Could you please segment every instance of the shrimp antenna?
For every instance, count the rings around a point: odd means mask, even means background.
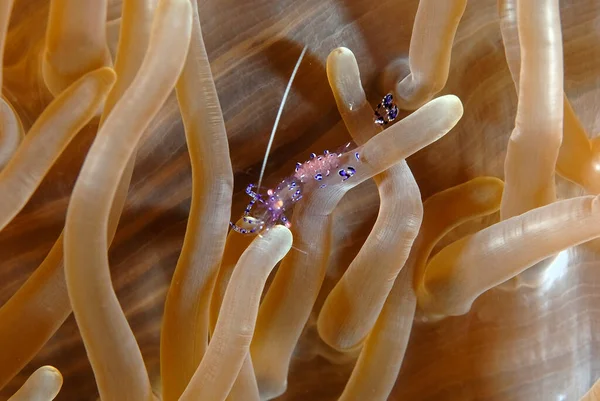
[[[305,46],[302,51],[292,73],[281,102],[279,108],[270,137],[267,147],[260,174],[257,186],[257,191],[260,190],[261,185],[264,174],[266,167],[267,162],[274,139],[275,134],[287,99],[293,82],[307,49],[307,46]]]

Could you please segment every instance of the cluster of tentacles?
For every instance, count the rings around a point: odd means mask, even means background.
[[[327,270],[335,208],[349,190],[372,177],[379,191],[380,211],[371,233],[318,312],[317,327],[321,340],[340,352],[361,352],[340,400],[386,400],[400,370],[416,312],[432,320],[467,313],[477,296],[536,265],[538,269],[560,251],[600,236],[599,174],[596,145],[588,139],[563,92],[562,40],[558,0],[499,0],[499,8],[506,55],[519,97],[515,127],[508,145],[504,180],[483,176],[436,194],[422,203],[419,188],[405,159],[449,132],[463,115],[461,100],[451,94],[432,99],[446,85],[454,36],[467,0],[421,0],[414,26],[406,77],[399,77],[393,68],[385,73],[401,109],[416,111],[383,131],[373,121],[373,110],[365,98],[355,57],[346,47],[333,50],[327,61],[327,73],[340,113],[353,140],[361,146],[361,168],[351,180],[307,194],[294,210],[292,230],[278,226],[253,239],[228,230],[234,183],[225,128],[204,44],[195,0],[124,0],[117,56],[113,63],[105,41],[106,1],[52,0],[42,68],[44,81],[55,98],[25,135],[17,114],[4,97],[1,103],[0,229],[5,227],[23,208],[66,146],[89,121],[99,117],[99,130],[85,160],[71,196],[64,231],[42,264],[0,310],[0,389],[31,360],[73,311],[103,400],[252,400],[271,399],[285,393],[292,355],[319,294]],[[107,253],[122,211],[142,134],[174,88],[183,120],[193,173],[192,203],[185,239],[166,300],[161,335],[161,389],[153,389],[141,353],[111,284]],[[54,399],[63,381],[57,369],[42,366],[10,400]],[[501,221],[448,245],[430,257],[440,238],[460,224],[499,211]],[[555,172],[580,185],[592,195],[556,201]],[[0,49],[2,53],[13,1],[0,4]],[[261,299],[268,276],[282,259],[274,279]]]

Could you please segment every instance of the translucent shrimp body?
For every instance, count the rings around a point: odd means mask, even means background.
[[[241,225],[230,222],[231,229],[242,234],[253,234],[268,230],[280,222],[288,228],[292,225],[284,212],[291,210],[294,204],[300,200],[304,194],[317,188],[323,188],[331,181],[330,177],[339,176],[343,182],[356,174],[356,168],[346,163],[352,160],[360,161],[359,154],[356,150],[352,156],[349,151],[352,147],[352,143],[347,143],[340,151],[334,152],[325,151],[322,155],[310,154],[310,160],[297,164],[294,174],[282,180],[274,189],[268,189],[265,194],[259,192],[268,157],[277,127],[288,95],[295,77],[307,48],[304,47],[288,83],[269,140],[258,183],[248,185],[246,192],[251,198],[244,212]],[[340,168],[343,164],[346,167]]]
[[[306,192],[325,187],[328,177],[336,175],[344,182],[356,174],[356,168],[351,165],[344,165],[341,157],[348,152],[352,144],[348,143],[340,152],[330,152],[326,150],[322,155],[310,154],[310,160],[303,163],[297,163],[294,174],[284,179],[273,189],[268,189],[264,195],[254,191],[258,187],[253,184],[248,185],[246,192],[251,198],[245,210],[242,218],[245,223],[243,227],[230,222],[231,227],[237,232],[244,234],[252,234],[267,230],[280,223],[289,228],[291,224],[285,212],[291,210],[294,204],[300,200]],[[354,152],[354,159],[360,163],[359,152]]]

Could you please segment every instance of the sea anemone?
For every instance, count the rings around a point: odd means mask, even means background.
[[[191,0],[53,0],[41,2],[5,0],[0,6],[0,52],[2,59],[0,114],[0,222],[4,283],[0,289],[0,389],[2,399],[211,400],[311,399],[315,400],[540,399],[595,399],[592,328],[594,292],[595,237],[600,236],[598,148],[584,127],[593,127],[592,56],[597,49],[591,33],[598,7],[587,3],[580,9],[557,0],[413,1],[344,1],[198,2]],[[294,208],[290,228],[278,225],[253,236],[227,230],[243,211],[245,185],[256,180],[276,110],[295,59],[305,44],[309,50],[299,69],[267,165],[266,187],[274,187],[311,153],[336,148],[352,139],[357,149],[339,155],[339,163],[352,163],[352,174],[324,174]],[[373,106],[388,90],[404,113],[384,129],[373,122]]]

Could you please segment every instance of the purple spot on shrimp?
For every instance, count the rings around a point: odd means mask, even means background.
[[[342,169],[338,171],[338,174],[343,177],[346,177],[347,176],[347,172],[343,169]]]
[[[309,157],[311,158],[309,159],[313,159],[317,156],[316,155],[315,153],[311,153]]]
[[[315,180],[320,181],[324,178],[323,177],[322,174],[318,173],[314,176]]]
[[[383,105],[386,106],[390,106],[392,104],[393,100],[393,95],[390,93],[388,93],[383,99]]]
[[[325,184],[322,184],[321,183],[320,188],[324,188],[328,185]]]
[[[295,170],[296,172],[299,171],[299,170],[302,166],[303,165],[299,162],[297,162],[296,165]]]
[[[396,119],[398,115],[398,110],[397,106],[393,106],[388,112],[388,119],[391,121]]]
[[[360,161],[360,156],[358,152],[355,152],[355,157],[357,161]]]
[[[347,168],[347,172],[349,176],[353,176],[356,172],[355,168],[354,168],[350,166]]]
[[[324,153],[324,155],[329,155],[330,154],[329,150],[325,150]]]

